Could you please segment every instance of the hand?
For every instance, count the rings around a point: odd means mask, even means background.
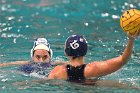
[[[138,38],[138,37],[140,34],[140,27],[133,36],[129,34],[131,33],[127,32],[127,33],[129,39],[134,39]]]

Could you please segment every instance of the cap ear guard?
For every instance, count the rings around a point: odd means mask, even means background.
[[[49,52],[51,59],[53,55],[53,53],[52,49],[49,49],[50,54]]]
[[[72,52],[71,54],[71,50],[70,47],[66,47],[68,48],[65,48],[65,53],[69,56],[71,56]]]
[[[33,53],[34,49],[32,48],[30,52],[30,55],[32,59],[33,57]]]

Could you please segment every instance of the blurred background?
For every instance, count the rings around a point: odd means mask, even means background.
[[[22,60],[31,60],[30,55],[30,50],[32,47],[34,40],[39,37],[43,37],[47,38],[54,52],[53,59],[58,59],[67,60],[63,52],[64,44],[67,37],[73,34],[77,34],[84,35],[87,40],[89,45],[89,49],[87,55],[85,59],[86,63],[93,61],[105,60],[110,58],[119,56],[122,53],[127,41],[126,33],[123,32],[120,26],[120,17],[122,13],[126,10],[133,8],[140,10],[140,4],[139,0],[0,0],[0,62],[8,62]],[[127,81],[136,86],[140,86],[140,68],[139,70],[140,62],[140,39],[135,41],[135,46],[133,55],[129,62],[120,70],[110,75],[103,77],[102,79],[116,80],[121,81]],[[10,73],[7,77],[5,73],[2,73],[0,78],[3,80],[3,78],[9,77]],[[14,75],[14,77],[18,77],[18,75]],[[11,66],[8,70],[12,68]],[[14,80],[11,75],[12,80]],[[2,87],[5,85],[1,85]]]

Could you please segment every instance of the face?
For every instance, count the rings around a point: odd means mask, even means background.
[[[33,61],[37,63],[38,62],[48,62],[50,60],[50,56],[48,52],[48,51],[41,49],[37,49],[39,50],[35,50],[34,53],[33,57]]]

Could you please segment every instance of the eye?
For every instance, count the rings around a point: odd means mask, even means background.
[[[47,59],[48,57],[49,56],[45,55],[44,54],[43,59]]]
[[[40,55],[36,55],[36,58],[39,59],[41,58]]]

